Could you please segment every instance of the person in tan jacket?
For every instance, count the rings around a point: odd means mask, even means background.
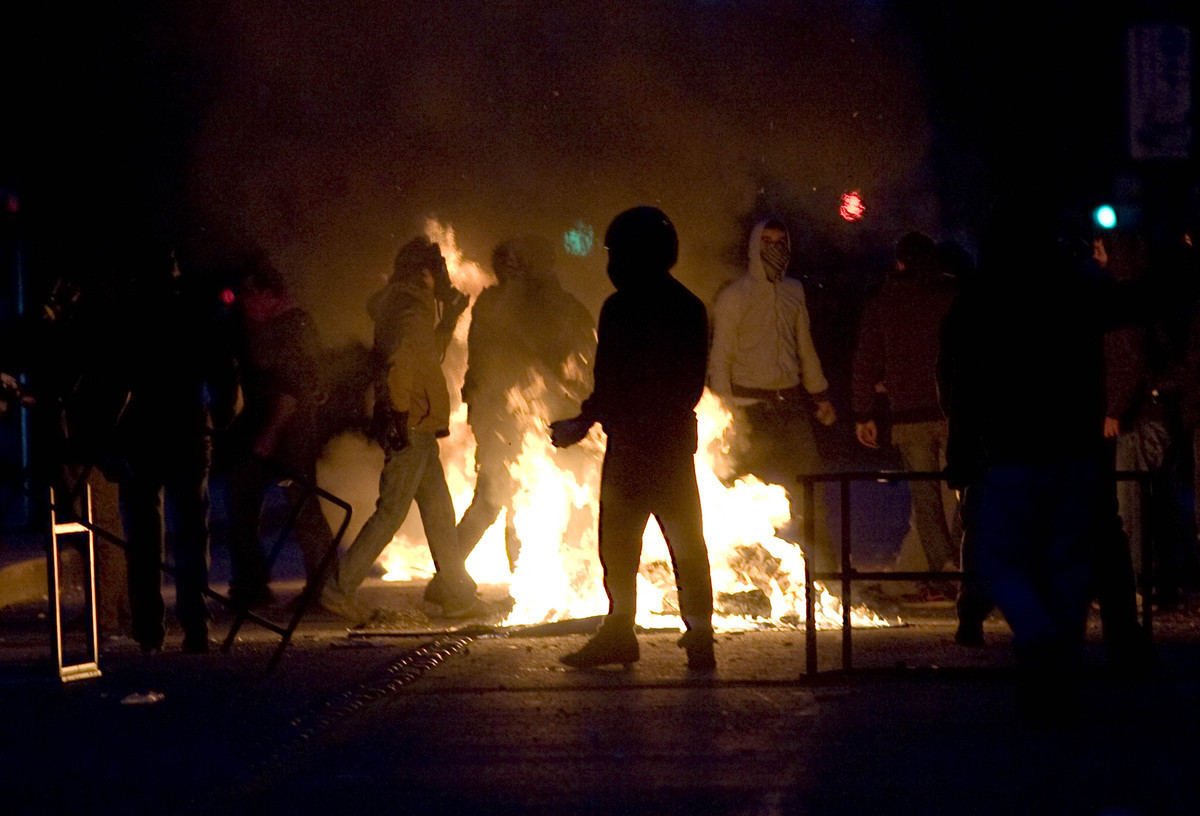
[[[441,361],[456,324],[467,304],[467,297],[452,287],[438,246],[420,236],[402,247],[397,256],[394,271],[386,287],[372,297],[367,307],[376,324],[372,355],[377,363],[372,435],[386,453],[376,507],[324,585],[319,601],[325,609],[360,623],[368,617],[354,595],[373,564],[401,526],[415,500],[436,570],[424,593],[428,612],[453,617],[470,614],[477,602],[475,582],[467,572],[455,530],[455,513],[439,454],[439,438],[448,435],[450,401]]]

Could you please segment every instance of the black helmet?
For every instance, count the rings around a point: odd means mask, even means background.
[[[615,255],[631,265],[650,271],[666,271],[676,264],[678,252],[678,238],[674,227],[669,218],[658,207],[640,206],[622,212],[613,219],[605,235],[605,245],[611,256]]]

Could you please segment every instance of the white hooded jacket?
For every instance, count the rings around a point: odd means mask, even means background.
[[[733,397],[733,385],[754,389],[785,390],[801,384],[810,395],[822,395],[829,387],[812,340],[803,284],[797,280],[784,277],[774,281],[769,279],[760,255],[761,236],[767,221],[762,221],[752,229],[748,245],[748,268],[746,274],[730,283],[719,292],[712,310],[713,337],[709,360],[709,388],[726,400],[739,405],[754,403],[755,398]]]

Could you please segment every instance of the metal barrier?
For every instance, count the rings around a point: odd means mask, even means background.
[[[301,496],[290,512],[266,561],[266,569],[268,574],[296,522],[303,505],[314,496],[327,500],[344,511],[344,517],[321,559],[317,580],[307,582],[295,604],[288,625],[280,626],[246,609],[237,609],[232,599],[208,587],[204,588],[204,595],[235,611],[235,616],[228,634],[221,647],[222,653],[228,653],[243,623],[250,621],[281,636],[281,641],[268,663],[266,671],[270,673],[278,664],[304,613],[320,589],[321,580],[335,559],[342,539],[351,519],[352,509],[349,503],[293,474],[278,470],[280,478],[287,478],[302,487]],[[128,552],[128,542],[115,534],[96,525],[88,518],[79,518],[72,508],[80,493],[87,490],[86,480],[90,468],[86,468],[80,477],[75,488],[65,501],[51,502],[60,514],[68,518],[71,525],[103,538]],[[164,561],[160,561],[159,568],[162,573],[175,577],[175,569]]]
[[[837,581],[841,583],[842,615],[841,623],[842,671],[853,670],[851,609],[852,605],[852,584],[856,581],[889,581],[962,580],[965,572],[862,572],[853,568],[850,504],[850,486],[852,482],[871,482],[946,481],[942,472],[875,471],[871,472],[848,472],[797,476],[803,495],[803,532],[805,542],[814,540],[815,484],[820,483],[840,483],[839,506],[841,518],[841,569],[835,572],[816,572],[811,569],[809,558],[805,557],[805,624],[806,676],[818,675],[815,609],[815,581]],[[1142,561],[1140,568],[1142,595],[1142,623],[1148,635],[1152,633],[1153,561],[1153,547],[1151,513],[1143,511],[1141,515]],[[1115,481],[1139,481],[1142,507],[1149,508],[1151,498],[1150,473],[1143,471],[1120,471],[1115,473]]]
[[[348,527],[353,510],[346,501],[298,476],[277,469],[281,479],[289,480],[301,487],[300,497],[296,500],[267,557],[264,569],[268,575],[290,533],[294,527],[305,504],[315,497],[319,497],[344,510],[343,519],[331,540],[318,566],[317,575],[308,580],[293,607],[291,618],[285,627],[281,627],[243,608],[237,609],[226,638],[221,647],[222,654],[229,651],[243,623],[249,620],[280,635],[282,640],[268,663],[266,671],[270,673],[277,665],[304,613],[321,590],[323,579],[336,558],[340,544]],[[225,603],[232,607],[231,600],[224,598]]]
[[[52,563],[48,565],[49,594],[54,607],[51,611],[55,624],[54,647],[60,676],[63,680],[99,676],[99,639],[96,624],[93,536],[99,536],[128,552],[128,541],[94,524],[91,517],[90,496],[87,480],[96,464],[88,463],[61,464],[58,476],[60,491],[50,488],[50,543],[47,553]],[[220,651],[228,652],[242,624],[249,620],[281,636],[281,642],[268,663],[267,672],[271,672],[278,663],[303,615],[321,587],[321,580],[337,557],[339,546],[351,519],[352,509],[349,503],[303,478],[275,466],[277,476],[299,485],[302,491],[283,526],[266,562],[265,570],[268,575],[297,519],[304,504],[316,495],[345,511],[343,519],[320,561],[317,576],[306,584],[294,607],[288,624],[282,627],[245,609],[236,609],[232,599],[205,587],[204,595],[236,610],[234,620]],[[91,609],[90,650],[88,660],[78,666],[64,665],[58,567],[58,536],[84,535],[90,583],[86,593]],[[36,489],[32,468],[15,470],[13,481],[20,486],[18,492],[33,495]],[[127,390],[109,431],[110,436],[130,403],[132,392]],[[167,562],[160,561],[160,572],[175,577],[175,571]],[[69,436],[64,416],[59,425],[65,441]]]
[[[91,524],[91,506],[90,489],[85,485],[79,498],[82,502],[78,515],[87,522],[61,521],[55,501],[55,491],[50,489],[50,545],[47,551],[50,614],[54,624],[54,656],[59,678],[64,682],[102,676],[99,664],[99,640],[96,599],[95,551]],[[63,584],[60,566],[60,538],[77,543],[83,563],[83,619],[86,623],[82,647],[83,659],[71,663],[68,653],[67,639],[64,634]]]

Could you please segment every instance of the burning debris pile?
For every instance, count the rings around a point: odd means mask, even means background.
[[[508,390],[508,409],[525,427],[520,450],[508,468],[517,485],[510,520],[521,543],[514,566],[506,551],[504,514],[489,528],[468,561],[468,569],[478,582],[507,585],[515,604],[505,624],[538,624],[603,614],[607,609],[597,548],[597,514],[604,436],[598,425],[577,447],[557,450],[550,443],[547,424],[554,418],[544,415],[545,380],[532,371],[524,386]],[[776,530],[790,519],[785,488],[753,479],[723,480],[717,473],[728,473],[730,412],[707,390],[697,408],[700,441],[696,463],[717,611],[714,623],[721,630],[743,630],[767,625],[796,626],[805,621],[803,548],[776,537]],[[638,625],[647,628],[680,628],[671,557],[656,523],[647,525],[638,582]],[[460,515],[473,497],[475,440],[466,421],[466,406],[460,404],[451,417],[451,435],[443,441],[443,460],[456,509]],[[426,546],[400,533],[381,557],[389,580],[409,580],[427,577],[433,571]],[[490,281],[488,275],[460,255],[451,230],[431,221],[426,234],[441,245],[455,286],[475,297]],[[819,585],[815,603],[819,626],[840,626],[841,604]],[[864,606],[853,610],[854,624],[862,626],[887,626],[887,622]],[[456,344],[464,342],[469,311],[456,332]],[[452,382],[462,382],[462,372],[446,371]],[[566,365],[581,366],[591,362],[571,359]]]

